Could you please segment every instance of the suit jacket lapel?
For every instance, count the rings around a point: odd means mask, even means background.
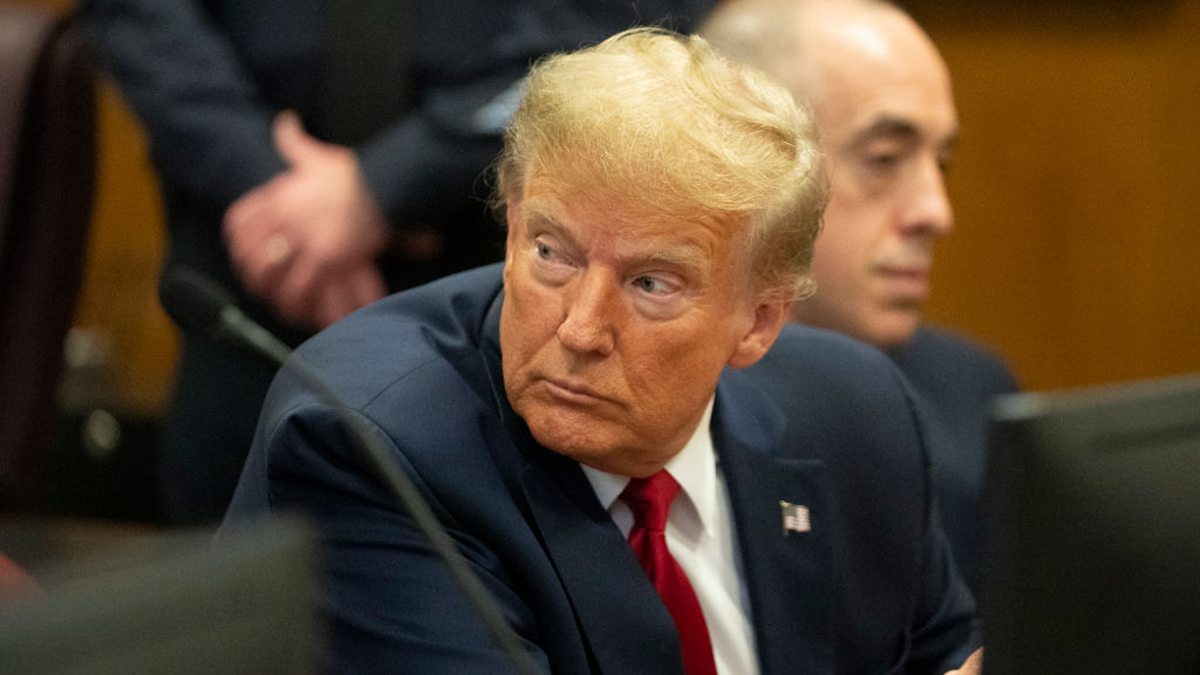
[[[603,508],[577,462],[537,445],[524,423],[511,408],[504,393],[497,336],[502,292],[497,298],[484,321],[482,354],[499,414],[524,463],[517,476],[524,505],[570,601],[596,671],[608,675],[641,674],[684,675],[677,631],[669,614],[626,540]]]
[[[562,462],[551,461],[539,466],[533,462],[520,477],[522,485],[544,545],[570,598],[578,621],[599,671],[608,675],[646,673],[684,675],[677,633],[669,614],[625,539],[600,504],[578,465],[564,457]]]
[[[742,374],[732,370],[723,376],[718,392],[714,417],[714,442],[729,492],[738,535],[744,578],[750,599],[762,675],[832,672],[832,580],[829,499],[823,463],[779,456],[790,448],[783,448],[786,420],[777,406]],[[785,531],[781,502],[807,507],[812,525],[809,532]]]

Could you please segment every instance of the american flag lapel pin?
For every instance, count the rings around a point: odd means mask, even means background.
[[[782,516],[782,524],[784,536],[788,536],[791,532],[804,533],[811,531],[811,525],[809,509],[805,506],[784,501],[780,501]]]

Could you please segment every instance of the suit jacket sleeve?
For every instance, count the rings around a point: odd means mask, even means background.
[[[319,123],[321,2],[298,2],[283,10],[250,6],[212,10],[206,3],[190,0],[81,0],[80,9],[89,43],[145,128],[157,168],[170,188],[181,191],[187,201],[221,213],[230,203],[287,168],[272,142],[271,127],[274,116],[284,108],[298,109],[307,124]],[[367,185],[391,223],[436,222],[447,195],[469,195],[482,170],[500,150],[499,133],[477,133],[470,124],[470,112],[519,78],[528,62],[524,54],[503,63],[488,62],[485,67],[495,70],[466,81],[449,72],[434,72],[419,107],[400,117],[357,150]],[[255,69],[274,73],[269,83],[256,78]]]
[[[272,145],[270,127],[275,110],[264,99],[228,34],[221,30],[201,3],[188,0],[81,0],[79,7],[86,35],[103,68],[111,76],[146,129],[152,153],[166,181],[182,190],[189,200],[219,210],[286,167]],[[301,26],[284,24],[279,31],[298,30]]]
[[[276,112],[295,108],[320,138],[320,86],[323,1],[292,1],[283,12],[273,3],[203,2],[199,0],[81,0],[80,9],[92,46],[146,128],[157,164],[169,183],[195,202],[219,210],[286,167],[271,143],[270,124]],[[416,87],[412,108],[356,149],[368,187],[393,226],[413,223],[437,225],[447,198],[483,197],[480,176],[499,151],[505,106],[495,106],[540,55],[598,41],[636,22],[651,23],[677,17],[680,28],[692,25],[708,5],[707,0],[644,0],[631,8],[600,1],[569,3],[489,3],[475,1],[440,4],[420,12],[413,50]],[[493,112],[484,119],[477,116],[482,110]]]
[[[408,224],[436,225],[445,215],[445,195],[475,196],[480,210],[487,195],[480,176],[502,149],[500,129],[477,123],[473,114],[512,87],[524,72],[524,59],[510,63],[494,65],[498,72],[479,76],[478,80],[447,83],[424,92],[417,106],[356,149],[363,175],[372,194],[394,227],[403,227]]]
[[[925,472],[927,485],[926,524],[921,546],[920,589],[916,606],[909,661],[909,672],[939,674],[959,667],[973,651],[982,646],[982,636],[973,597],[957,567],[941,522],[932,476],[932,460],[925,454]],[[931,421],[922,407],[916,404],[916,394],[910,391],[910,400],[924,444],[928,444]]]
[[[931,525],[923,546],[922,592],[919,599],[909,662],[910,672],[940,674],[959,667],[971,653],[982,646],[982,637],[971,594],[955,566],[948,543],[940,526],[936,524],[938,518],[936,509],[931,509],[930,516]]]
[[[328,622],[328,646],[324,673],[476,673],[506,675],[513,672],[423,534],[359,457],[351,432],[335,411],[321,404],[301,404],[283,413],[273,427],[260,430],[248,468],[230,512],[232,519],[261,509],[256,503],[263,498],[273,513],[300,511],[315,521],[322,534],[322,587],[318,600],[322,615]],[[456,524],[387,434],[362,418],[415,482],[501,610],[536,661],[548,673],[545,655],[534,641],[534,617],[486,546]]]
[[[157,167],[169,188],[180,190],[187,201],[220,212],[235,200],[287,168],[272,142],[271,123],[282,108],[298,109],[306,124],[320,126],[321,2],[297,2],[283,12],[271,6],[211,9],[208,4],[191,0],[81,0],[80,9],[89,43],[145,128]],[[498,129],[478,130],[471,113],[521,77],[531,56],[522,53],[496,57],[483,56],[465,73],[451,66],[423,76],[419,104],[356,149],[370,191],[391,223],[435,223],[444,210],[446,195],[470,195],[482,171],[500,150]],[[479,46],[458,44],[467,51]],[[319,127],[308,129],[320,137]]]
[[[444,194],[475,196],[481,208],[488,182],[479,178],[501,150],[501,132],[519,99],[519,84],[530,64],[543,55],[595,43],[631,25],[663,23],[686,31],[696,24],[711,4],[710,0],[639,0],[629,3],[613,3],[606,0],[578,0],[568,3],[507,2],[497,3],[479,1],[446,3],[424,15],[414,42],[420,86],[410,111],[357,149],[367,184],[394,226],[401,227],[408,223],[434,224],[444,209]]]

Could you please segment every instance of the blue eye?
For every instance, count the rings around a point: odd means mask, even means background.
[[[642,276],[634,280],[633,284],[645,292],[654,293],[658,286],[658,282],[654,278]]]
[[[544,282],[555,284],[565,282],[578,268],[569,256],[564,255],[563,250],[540,238],[533,240],[531,264],[535,275]]]
[[[649,276],[641,276],[633,280],[633,285],[641,291],[651,295],[662,295],[671,292],[673,289],[666,283],[662,280]]]

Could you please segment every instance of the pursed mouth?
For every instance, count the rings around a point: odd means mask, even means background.
[[[581,383],[549,378],[544,378],[543,381],[548,392],[552,397],[569,403],[580,404],[594,404],[602,402],[612,402],[612,399],[598,392],[585,384]]]
[[[876,272],[888,276],[893,276],[906,278],[927,279],[930,275],[930,266],[925,264],[880,264],[875,267]]]
[[[920,266],[878,266],[876,270],[876,274],[902,295],[909,297],[922,298],[928,294],[930,282],[930,272],[928,267]]]

